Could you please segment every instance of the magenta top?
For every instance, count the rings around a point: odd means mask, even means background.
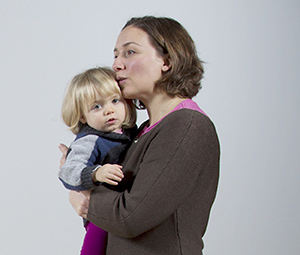
[[[203,110],[198,106],[196,102],[195,102],[191,99],[186,99],[176,106],[169,114],[177,110],[185,108],[188,109],[190,109],[198,111],[207,116]],[[162,119],[168,115],[168,114],[161,119],[152,125],[150,126],[145,126],[143,130],[139,133],[138,137],[139,137],[144,134],[148,132],[153,128],[161,121],[164,120]]]

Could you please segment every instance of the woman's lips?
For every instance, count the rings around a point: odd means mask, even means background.
[[[126,78],[120,77],[118,77],[117,80],[120,86],[122,84],[126,81]]]

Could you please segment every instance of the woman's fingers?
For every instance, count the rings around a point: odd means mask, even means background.
[[[80,192],[74,191],[70,191],[69,194],[69,200],[71,204],[75,210],[78,215],[84,218],[87,218],[88,208],[89,204],[89,200],[87,199],[86,195]]]
[[[59,146],[58,146],[60,151],[62,152],[62,156],[60,160],[60,164],[59,168],[61,168],[65,162],[68,149],[68,148],[67,146],[63,144],[59,144]]]
[[[65,145],[61,143],[60,143],[58,147],[59,147],[60,151],[64,154],[66,154],[68,150],[68,147]]]
[[[83,190],[85,191],[80,191],[80,193],[84,194],[88,200],[89,201],[90,200],[91,190]]]

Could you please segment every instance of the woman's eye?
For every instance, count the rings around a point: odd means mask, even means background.
[[[132,50],[127,50],[129,51],[126,51],[125,55],[126,53],[126,56],[132,55],[136,52]]]

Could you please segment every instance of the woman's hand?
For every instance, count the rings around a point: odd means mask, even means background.
[[[62,153],[63,154],[60,160],[60,164],[59,168],[61,168],[65,162],[66,161],[66,157],[68,149],[68,148],[67,146],[63,144],[59,144],[59,149]]]
[[[92,191],[86,191],[80,192],[74,191],[70,191],[69,194],[69,200],[71,204],[75,210],[78,215],[84,218],[87,218],[88,209],[89,205],[89,200],[91,192]]]

